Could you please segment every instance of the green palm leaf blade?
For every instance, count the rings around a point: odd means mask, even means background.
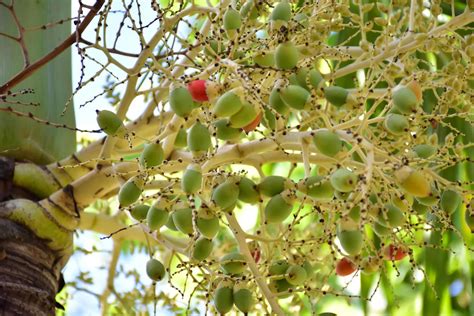
[[[34,90],[34,94],[28,94],[13,98],[9,96],[6,100],[39,103],[39,106],[20,105],[5,103],[0,103],[2,109],[10,106],[16,111],[26,113],[31,112],[34,116],[51,122],[64,124],[75,127],[74,113],[72,103],[65,115],[61,116],[65,105],[72,92],[72,80],[71,53],[69,49],[14,88],[11,92],[16,92],[22,89],[30,88]],[[42,164],[57,160],[75,151],[75,132],[70,130],[56,128],[35,122],[31,119],[17,116],[7,112],[0,112],[0,150],[1,154]],[[18,19],[25,29],[42,25],[70,17],[71,5],[69,1],[60,1],[50,0],[38,1],[20,0],[14,2],[14,8]],[[31,64],[48,53],[70,35],[71,31],[70,23],[66,22],[44,30],[34,30],[25,32],[25,41]],[[6,83],[10,78],[23,69],[24,61],[21,46],[10,38],[0,37],[0,50],[2,57],[0,61],[0,85]],[[12,36],[18,36],[17,27],[12,16],[5,7],[0,7],[1,31]]]

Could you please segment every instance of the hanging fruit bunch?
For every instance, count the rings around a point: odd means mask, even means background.
[[[169,236],[180,239],[185,245],[171,250],[188,257],[185,267],[202,269],[198,276],[206,285],[207,296],[219,314],[226,314],[234,307],[247,314],[263,301],[269,310],[281,314],[279,299],[303,293],[315,301],[324,293],[342,294],[327,285],[327,276],[353,277],[361,273],[387,273],[387,265],[416,264],[415,252],[422,250],[425,242],[421,233],[428,227],[441,231],[454,230],[453,216],[462,209],[469,191],[469,181],[453,181],[446,170],[469,164],[468,141],[458,141],[468,137],[445,119],[447,115],[469,124],[466,108],[467,97],[451,98],[439,91],[439,84],[449,78],[448,71],[428,72],[414,62],[416,35],[409,35],[400,43],[392,42],[392,34],[383,27],[387,10],[395,17],[405,12],[400,0],[391,7],[371,4],[349,6],[347,1],[324,6],[317,1],[237,1],[216,7],[217,16],[204,33],[194,33],[198,43],[191,68],[179,78],[167,78],[172,82],[163,102],[163,109],[174,117],[143,145],[135,173],[124,180],[118,195],[120,206],[155,236]],[[113,112],[99,111],[97,118],[99,125],[109,137],[120,139],[128,132],[121,120]],[[146,265],[147,274],[154,281],[172,277],[157,259],[151,259]],[[361,46],[353,41],[360,35],[342,29],[349,25],[361,25],[370,17],[376,17],[375,24],[362,28]],[[292,165],[283,172],[276,171],[283,161]],[[466,221],[472,230],[472,213],[466,212]],[[444,122],[433,128],[431,119]],[[166,185],[156,187],[157,181],[165,181]]]

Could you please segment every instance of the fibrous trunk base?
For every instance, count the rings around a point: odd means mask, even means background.
[[[0,218],[0,315],[55,315],[55,298],[57,291],[60,268],[57,262],[57,255],[52,251],[30,231],[24,227],[16,223],[9,220]]]

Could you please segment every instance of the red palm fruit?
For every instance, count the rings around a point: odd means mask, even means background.
[[[253,131],[260,123],[262,118],[262,112],[259,112],[259,113],[255,119],[250,123],[247,125],[243,127],[243,130],[248,133],[249,132]]]
[[[217,92],[217,86],[214,82],[198,79],[200,80],[195,80],[188,83],[187,88],[191,95],[194,101],[199,102],[204,102],[208,101],[214,97]]]
[[[187,87],[192,96],[193,100],[198,102],[202,102],[207,101],[209,100],[206,89],[206,81],[204,80],[195,80],[191,82],[190,82]]]
[[[345,257],[343,258],[337,262],[336,267],[336,274],[339,276],[347,276],[353,273],[357,270],[357,266],[347,258]]]
[[[250,251],[252,257],[257,264],[259,262],[261,257],[261,252],[258,243],[257,243],[253,241],[252,242],[248,242],[247,245]]]
[[[405,247],[393,245],[394,244],[391,244],[383,248],[383,254],[385,259],[390,260],[397,261],[401,260],[405,257],[407,256],[407,251]]]

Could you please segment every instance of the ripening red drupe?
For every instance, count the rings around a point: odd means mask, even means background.
[[[383,253],[384,257],[388,260],[392,260],[396,261],[401,260],[405,257],[407,256],[407,250],[402,247],[401,247],[395,245],[391,244],[385,247],[384,246]]]
[[[199,102],[204,102],[209,100],[206,87],[207,85],[206,80],[195,80],[191,82],[190,82],[187,87],[192,96],[193,100]]]
[[[336,267],[336,274],[339,276],[347,276],[353,273],[357,270],[357,266],[347,258],[345,257],[343,258],[337,262]]]
[[[259,113],[255,119],[250,123],[247,125],[243,127],[243,130],[248,133],[249,132],[253,131],[260,123],[262,118],[262,112],[259,112]]]

